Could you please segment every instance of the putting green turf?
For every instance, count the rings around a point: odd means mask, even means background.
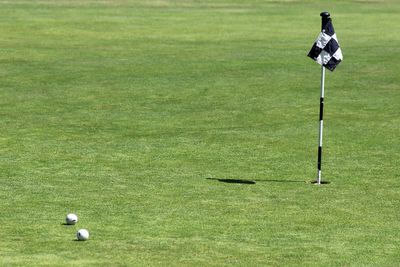
[[[400,6],[398,1],[296,1],[167,1],[65,1],[10,1],[0,0],[0,180],[0,266],[369,266],[396,266],[400,261],[400,174],[399,170],[400,80],[400,37],[397,23]],[[345,57],[334,73],[327,73],[325,98],[323,162],[323,178],[332,183],[322,186],[309,184],[316,176],[320,67],[306,56],[320,30],[320,11],[329,10]],[[90,230],[90,241],[75,242],[75,233],[80,227]],[[76,226],[63,225],[66,214],[71,212],[80,216]],[[254,181],[255,184],[228,183],[219,181],[225,179]]]

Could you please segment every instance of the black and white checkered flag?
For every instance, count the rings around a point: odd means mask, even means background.
[[[321,65],[325,67],[331,71],[333,71],[339,63],[343,60],[343,56],[337,39],[331,19],[328,16],[324,22],[323,20],[322,30],[313,46],[308,54],[308,56]]]

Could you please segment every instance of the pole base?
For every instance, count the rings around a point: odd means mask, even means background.
[[[320,183],[321,185],[324,184],[329,184],[332,182],[326,181],[322,181],[322,179]],[[312,184],[314,184],[318,185],[318,180],[315,180],[311,181]]]

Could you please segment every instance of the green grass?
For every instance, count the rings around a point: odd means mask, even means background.
[[[134,1],[0,0],[0,237],[0,266],[396,266],[400,261],[400,174],[399,170],[400,80],[400,37],[397,23],[400,6],[398,1],[270,1],[243,0],[195,1]],[[330,11],[345,58],[334,73],[327,73],[325,107],[323,177],[332,183],[321,187],[309,183],[316,176],[320,68],[306,56],[320,29],[320,11]],[[75,232],[80,228],[87,228],[92,236],[88,242],[75,242]],[[63,226],[66,213],[77,213],[80,220],[76,226]],[[256,184],[222,183],[216,179],[236,179],[253,180]]]

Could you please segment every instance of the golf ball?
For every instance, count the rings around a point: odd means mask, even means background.
[[[88,240],[89,236],[89,234],[88,230],[84,229],[80,229],[77,233],[77,239],[81,241],[83,241]]]
[[[77,215],[73,214],[68,214],[66,217],[66,224],[71,225],[73,225],[77,223],[78,222],[78,218]]]

